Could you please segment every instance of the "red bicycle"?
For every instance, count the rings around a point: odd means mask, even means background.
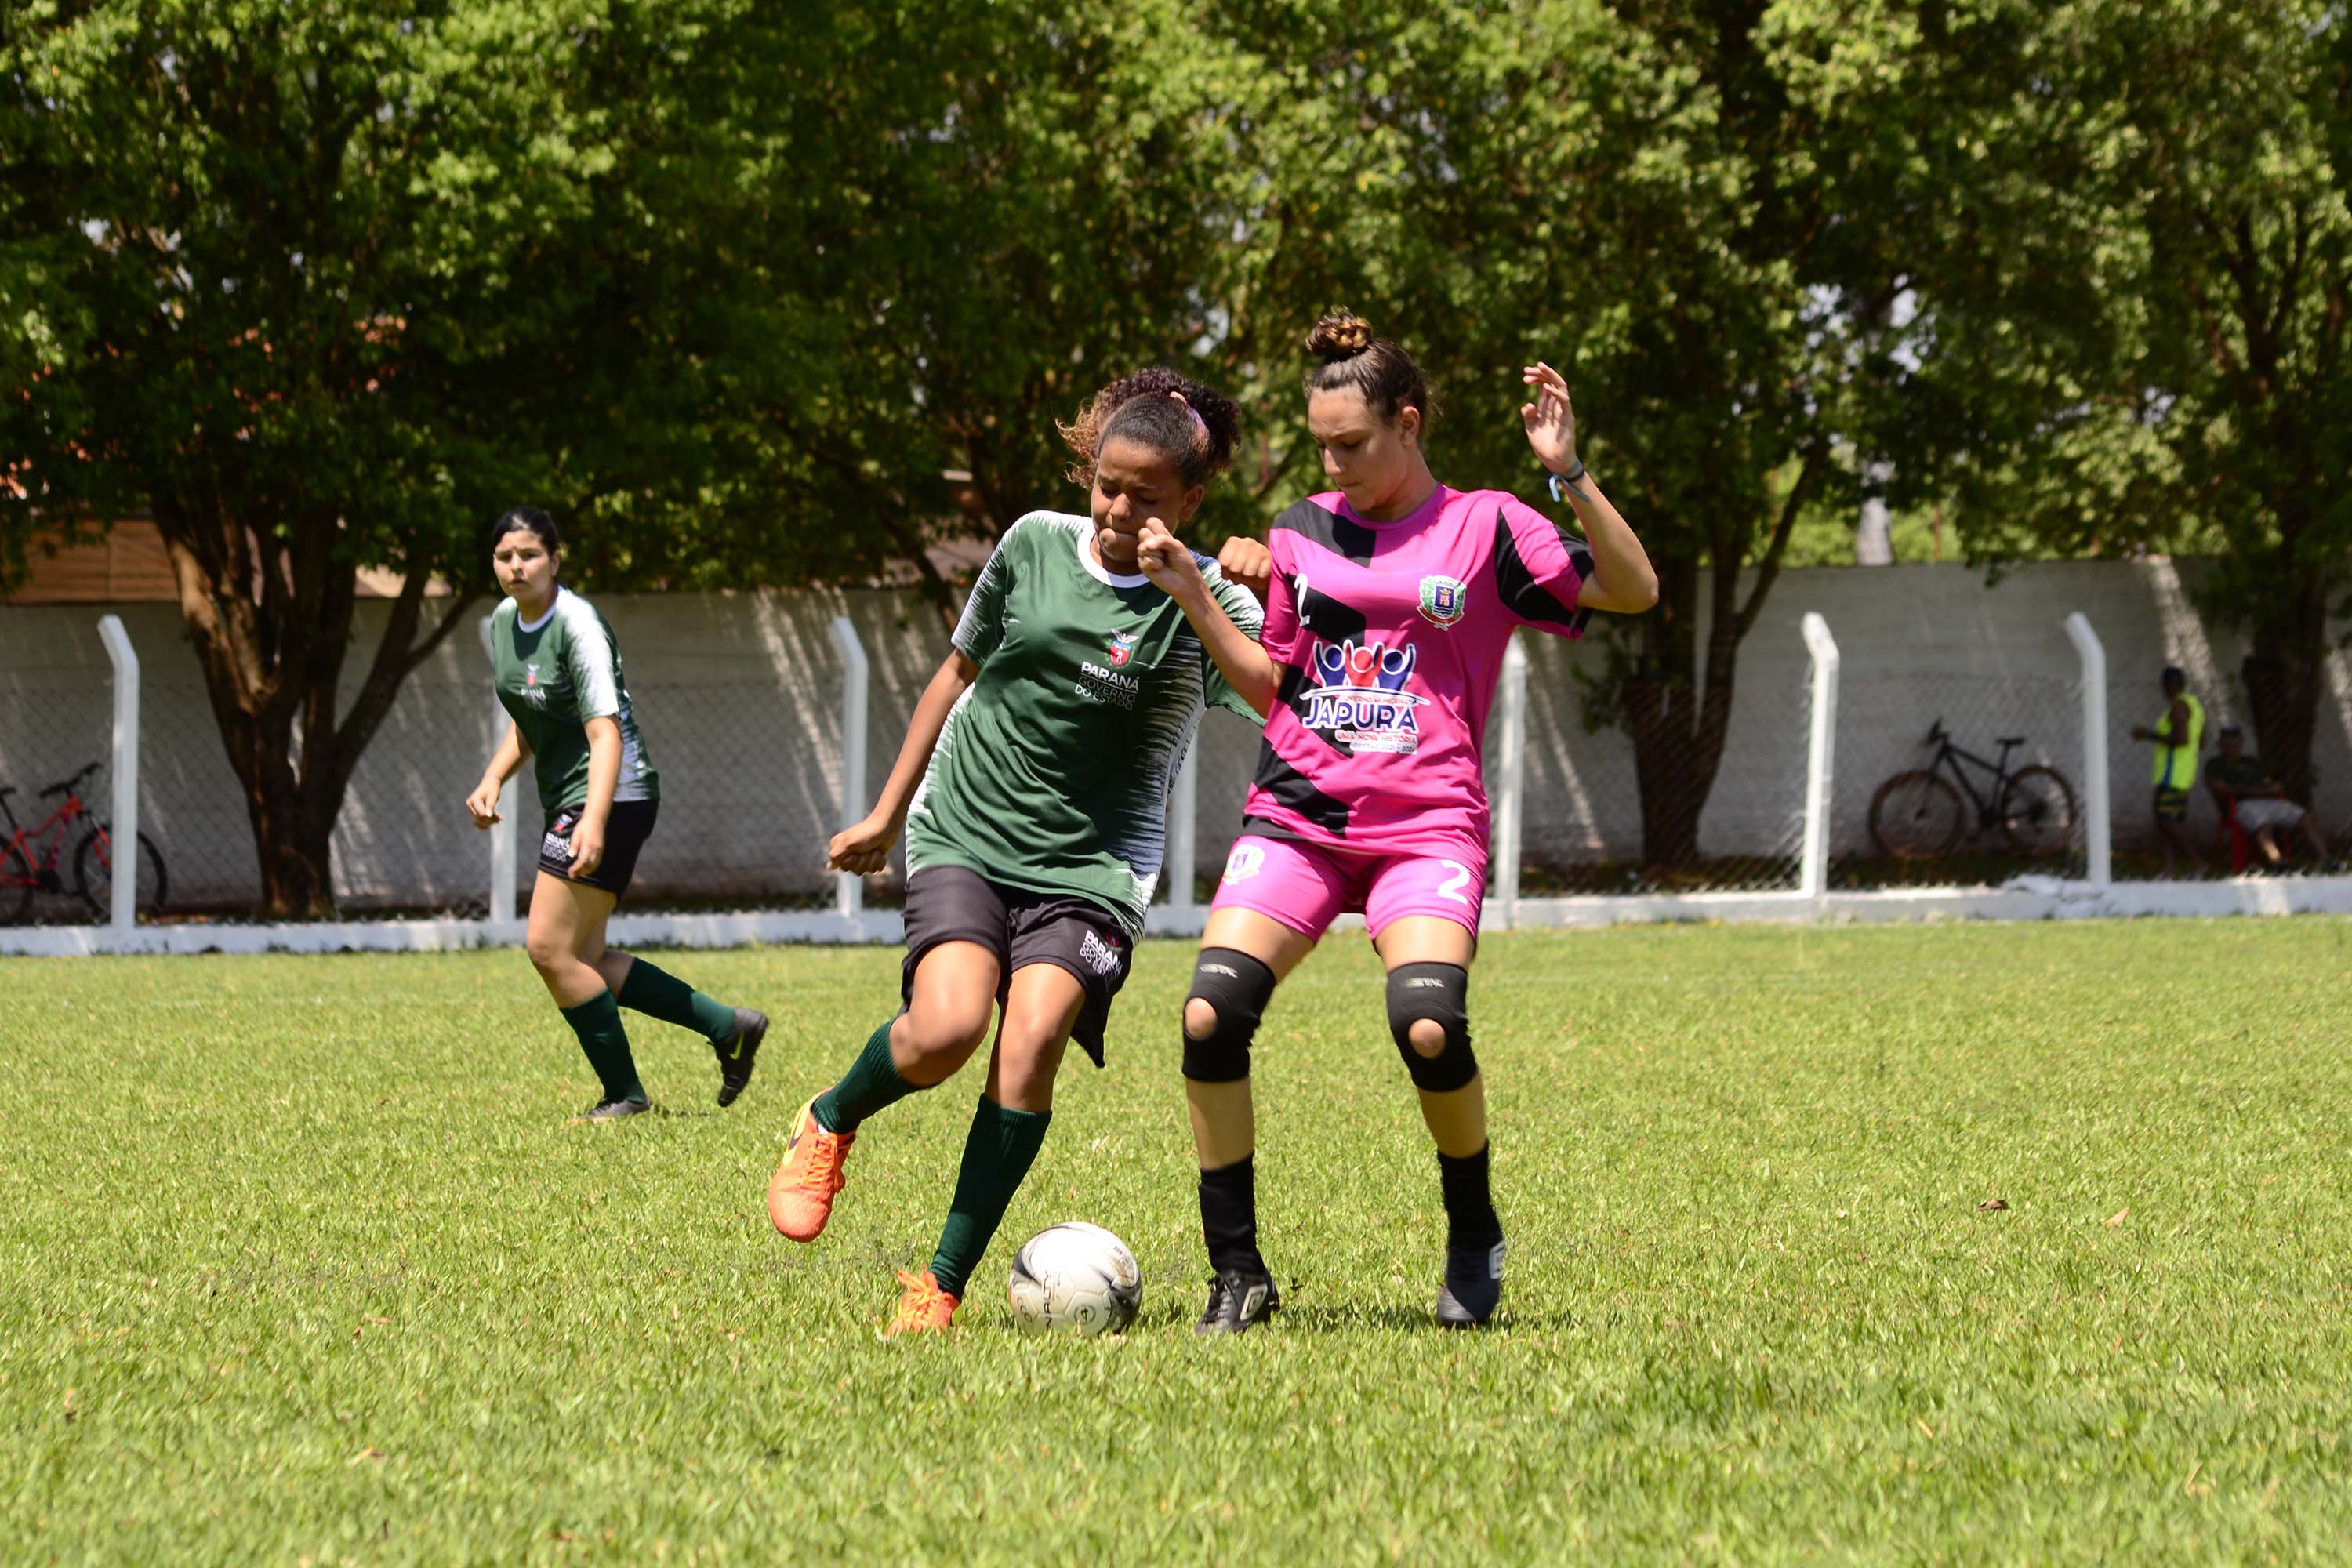
[[[102,921],[111,915],[114,846],[108,823],[90,821],[92,815],[75,791],[78,785],[103,765],[95,762],[68,779],[40,790],[39,799],[64,798],[40,825],[27,829],[18,824],[6,798],[16,792],[13,786],[0,786],[0,816],[5,816],[10,837],[0,848],[0,923],[20,923],[27,917],[36,893],[61,894],[66,889],[58,867],[69,829],[79,823],[90,822],[73,856],[74,885],[94,917]],[[162,910],[167,892],[163,862],[153,842],[143,832],[138,835],[136,911],[149,918]]]

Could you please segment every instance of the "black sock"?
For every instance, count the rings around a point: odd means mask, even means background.
[[[1264,1275],[1266,1271],[1258,1249],[1255,1189],[1254,1156],[1228,1165],[1200,1172],[1199,1194],[1203,1235],[1213,1270],[1220,1274],[1241,1272]]]
[[[1448,1221],[1450,1240],[1489,1241],[1501,1237],[1500,1222],[1491,1203],[1489,1177],[1491,1144],[1470,1156],[1456,1158],[1438,1152],[1441,1189]]]

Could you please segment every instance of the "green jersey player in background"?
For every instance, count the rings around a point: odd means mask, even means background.
[[[529,955],[601,1082],[600,1100],[579,1119],[602,1122],[635,1115],[649,1107],[617,1008],[623,1005],[702,1034],[718,1055],[721,1079],[718,1104],[731,1104],[748,1081],[769,1020],[761,1012],[721,1005],[644,960],[606,946],[606,921],[627,887],[658,811],[658,781],[640,738],[611,628],[589,602],[559,584],[560,541],[554,522],[543,511],[523,507],[503,513],[490,530],[494,570],[509,596],[493,612],[492,637],[497,696],[512,721],[467,805],[478,828],[497,823],[499,790],[529,756],[546,821],[525,936]]]
[[[1105,1026],[1161,868],[1169,786],[1209,702],[1258,717],[1230,690],[1175,602],[1139,574],[1136,542],[1147,518],[1180,529],[1199,508],[1208,479],[1229,462],[1239,418],[1235,404],[1170,371],[1155,369],[1107,386],[1066,434],[1079,458],[1072,476],[1092,488],[1091,517],[1033,512],[1008,529],[974,585],[947,658],[919,700],[896,765],[870,816],[831,840],[830,864],[857,873],[878,871],[903,826],[908,871],[901,1011],[874,1032],[840,1081],[801,1109],[768,1194],[772,1220],[786,1237],[811,1242],[827,1224],[850,1144],[866,1118],[956,1073],[999,1024],[945,1225],[929,1269],[899,1275],[905,1292],[889,1334],[944,1330],[1046,1133],[1056,1072],[1073,1036],[1100,1066]],[[1209,589],[1244,628],[1258,626],[1257,602],[1202,561]]]

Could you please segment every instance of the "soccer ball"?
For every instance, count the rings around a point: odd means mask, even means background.
[[[1019,1248],[1012,1264],[1009,1297],[1011,1308],[1023,1327],[1034,1331],[1060,1331],[1082,1336],[1125,1330],[1136,1317],[1141,1299],[1140,1269],[1129,1247],[1109,1230],[1086,1222],[1066,1222],[1036,1234]]]

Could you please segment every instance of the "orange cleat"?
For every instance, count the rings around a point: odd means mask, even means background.
[[[960,1299],[941,1289],[929,1268],[919,1275],[902,1270],[896,1276],[905,1289],[896,1316],[883,1331],[886,1338],[903,1334],[941,1332],[950,1327],[953,1315],[960,1306]]]
[[[795,1241],[811,1242],[821,1234],[828,1221],[835,1196],[845,1184],[842,1168],[856,1133],[830,1133],[814,1120],[814,1098],[798,1111],[783,1158],[772,1179],[767,1194],[768,1212],[776,1230]]]

